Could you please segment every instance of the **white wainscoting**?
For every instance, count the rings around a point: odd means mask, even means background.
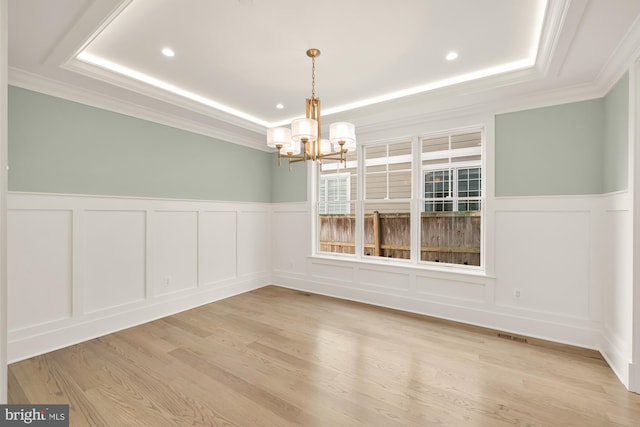
[[[17,193],[9,193],[8,263],[9,293],[9,362],[18,360],[261,287],[267,283],[399,309],[600,350],[625,385],[629,383],[631,356],[632,306],[631,212],[627,193],[598,196],[499,198],[490,203],[493,235],[486,237],[495,276],[433,269],[341,257],[311,257],[308,203],[239,203]]]
[[[270,279],[270,205],[263,203],[243,203],[17,193],[9,193],[8,251],[9,329],[8,360],[12,362],[264,286]]]
[[[307,203],[284,203],[272,205],[273,282],[282,286],[424,314],[598,350],[602,350],[603,312],[603,288],[607,286],[612,261],[606,241],[611,225],[606,220],[608,208],[614,198],[626,198],[622,195],[553,197],[497,198],[490,204],[494,210],[487,218],[492,218],[494,234],[485,238],[494,259],[487,260],[494,268],[495,276],[400,265],[382,261],[378,263],[341,257],[312,257],[308,235],[309,215]],[[623,219],[617,224],[630,235],[630,224]],[[301,252],[308,255],[304,267],[299,266]],[[620,326],[621,339],[626,342],[626,330]],[[622,259],[620,268],[626,269],[630,260]],[[623,289],[627,278],[618,279]],[[625,243],[614,242],[619,251]]]
[[[630,197],[625,193],[611,195],[605,198],[601,241],[602,247],[602,261],[600,266],[602,287],[603,318],[601,352],[622,382],[629,388],[631,374],[630,367],[632,361],[633,321],[633,220]]]

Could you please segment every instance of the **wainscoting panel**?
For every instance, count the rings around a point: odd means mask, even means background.
[[[590,218],[589,212],[499,211],[496,215],[496,304],[501,305],[553,313],[562,313],[587,320],[589,313]]]
[[[84,280],[91,285],[84,289],[84,311],[88,313],[144,300],[146,292],[146,211],[86,211],[84,217],[85,250],[84,255]]]
[[[438,279],[431,277],[417,274],[416,277],[416,286],[415,284],[416,293],[422,298],[427,298],[449,300],[469,301],[482,304],[485,300],[485,285],[482,283],[475,283],[468,281],[456,280]]]
[[[72,312],[72,241],[71,236],[73,213],[71,209],[47,210],[18,209],[8,211],[8,284],[8,330],[16,330],[69,318]]]
[[[242,276],[252,275],[258,273],[268,274],[270,270],[269,257],[270,241],[270,220],[269,211],[266,209],[261,211],[240,211],[238,218],[238,273]]]
[[[319,260],[310,263],[310,276],[323,281],[327,281],[337,286],[344,285],[348,287],[353,287],[358,283],[354,281],[355,274],[355,269],[348,262],[339,264],[333,263],[328,263],[323,260]],[[285,257],[288,254],[284,254]],[[278,254],[282,256],[283,254]]]
[[[410,284],[410,275],[406,272],[387,271],[382,268],[369,268],[361,267],[359,271],[359,282],[363,285],[367,287],[379,288],[381,290],[385,290],[393,292],[402,291],[408,291]]]
[[[199,283],[203,286],[211,285],[222,281],[235,279],[237,272],[237,212],[232,211],[226,212],[216,212],[206,211],[199,214],[199,246],[200,250],[199,265]]]
[[[153,217],[154,249],[153,255],[156,268],[153,287],[155,296],[159,296],[177,292],[197,287],[198,279],[198,219],[197,212],[174,212],[155,212]]]
[[[264,286],[269,282],[269,255],[270,215],[269,204],[41,194],[9,193],[9,215],[8,252],[9,272],[9,313],[8,356],[10,362],[19,360]]]
[[[633,248],[633,235],[631,231],[633,226],[632,211],[627,207],[612,205],[607,208],[603,218],[607,232],[602,241],[603,252],[607,254],[606,262],[602,264],[603,272],[603,302],[604,308],[602,334],[602,352],[605,358],[617,374],[621,381],[629,388],[630,377],[634,374],[630,370],[633,360],[633,324],[631,320],[634,316],[633,309]]]
[[[310,233],[300,233],[300,230],[305,230],[309,228],[308,218],[305,210],[279,211],[277,204],[273,209],[278,213],[272,216],[272,221],[271,228],[273,237],[271,242],[272,258],[272,268],[274,272],[283,271],[291,273],[304,274],[306,271],[306,259],[310,252]],[[294,232],[299,233],[296,239],[283,239],[282,237]],[[278,255],[287,253],[290,257],[283,257]]]

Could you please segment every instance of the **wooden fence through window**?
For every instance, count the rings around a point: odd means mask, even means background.
[[[427,261],[480,266],[480,231],[481,219],[480,212],[422,212],[421,217],[420,243],[421,249],[420,260]],[[381,213],[376,212],[364,216],[364,255],[406,259],[410,259],[410,213]],[[320,216],[320,251],[336,253],[355,253],[355,214],[327,214]]]

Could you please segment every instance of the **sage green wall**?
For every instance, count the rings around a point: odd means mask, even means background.
[[[271,202],[298,202],[307,200],[307,164],[293,164],[290,172],[287,161],[282,159],[282,165],[278,167],[277,160],[277,154],[273,154],[271,161],[271,181],[272,185]]]
[[[627,72],[607,95],[604,100],[604,111],[605,115],[604,130],[604,149],[603,156],[604,180],[603,189],[604,193],[624,190],[628,189],[628,160],[629,96],[629,77]]]
[[[9,190],[15,191],[169,198],[233,201],[271,202],[271,167],[273,159],[269,153],[218,140],[186,131],[11,86],[8,99],[9,133]]]
[[[307,200],[306,165],[295,164],[289,173],[286,162],[279,168],[275,155],[174,128],[15,87],[9,87],[9,190],[16,191],[262,202],[295,202]],[[495,191],[497,196],[528,196],[594,194],[627,189],[628,92],[629,78],[626,74],[605,98],[499,115],[495,116]]]
[[[605,103],[603,99],[592,100],[504,114],[495,115],[495,196],[532,196],[598,194],[603,193],[603,163],[604,117]]]

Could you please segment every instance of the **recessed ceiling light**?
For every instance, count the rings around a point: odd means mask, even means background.
[[[454,51],[450,51],[446,56],[446,60],[451,61],[452,61],[458,58],[458,53]]]
[[[175,52],[170,48],[167,47],[162,49],[162,54],[168,57],[173,57],[175,56]]]
[[[284,107],[285,106],[281,103],[278,103],[276,106],[277,109],[283,109]]]

